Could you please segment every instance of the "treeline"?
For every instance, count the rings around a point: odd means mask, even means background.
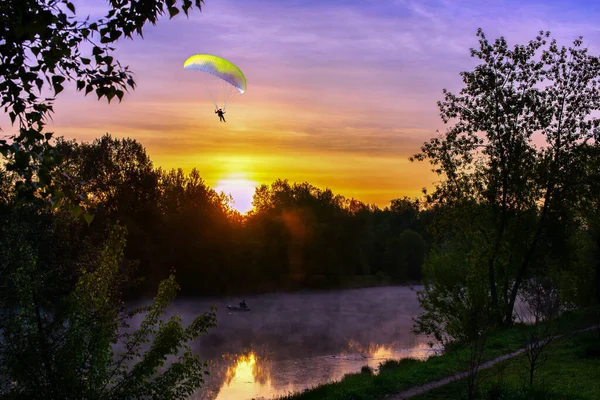
[[[291,183],[283,179],[257,188],[254,198],[255,209],[245,216],[231,208],[228,197],[207,186],[197,169],[185,174],[181,169],[168,171],[155,168],[142,145],[133,139],[116,139],[108,135],[89,143],[79,143],[58,138],[56,145],[64,175],[63,190],[87,196],[93,220],[88,227],[82,220],[56,212],[44,218],[51,234],[41,235],[36,241],[41,246],[53,246],[53,258],[68,259],[68,255],[55,254],[61,248],[50,243],[68,243],[63,252],[101,242],[107,229],[116,222],[128,228],[125,255],[138,282],[131,296],[153,294],[157,285],[173,269],[184,295],[190,296],[310,288],[327,288],[344,286],[359,281],[402,283],[419,281],[424,258],[432,240],[427,228],[433,213],[423,209],[418,201],[405,198],[392,200],[389,206],[383,209],[318,188],[306,183]],[[7,185],[1,197],[5,200],[4,213],[14,212],[8,191],[11,186]],[[76,229],[57,230],[51,226],[60,220],[79,225]],[[44,209],[29,206],[29,211],[37,215]]]

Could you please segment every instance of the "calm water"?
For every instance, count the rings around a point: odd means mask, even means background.
[[[374,368],[387,359],[399,359],[407,357],[425,358],[432,354],[423,337],[415,337],[411,332],[412,318],[420,312],[415,292],[407,287],[386,287],[314,293],[272,294],[244,298],[252,312],[228,312],[226,304],[237,304],[242,298],[218,298],[206,300],[185,300],[177,302],[174,311],[184,317],[184,322],[190,321],[193,315],[206,311],[213,304],[218,307],[218,327],[194,344],[194,348],[209,365],[210,374],[203,388],[193,396],[192,400],[226,400],[271,399],[292,392],[301,391],[319,384],[338,380],[348,373],[358,372],[364,364]]]

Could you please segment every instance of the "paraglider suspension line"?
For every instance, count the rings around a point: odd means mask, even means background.
[[[223,100],[223,110],[226,110],[227,104],[231,101],[238,91],[237,88],[233,88],[227,83],[223,81],[221,84],[222,84],[222,88],[221,92],[223,97],[222,102]]]
[[[212,99],[216,109],[218,106],[217,101],[215,97],[210,89],[210,88],[207,82],[204,82],[207,89],[211,98]]]

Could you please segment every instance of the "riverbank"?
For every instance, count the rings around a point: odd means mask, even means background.
[[[427,361],[420,361],[409,359],[384,363],[378,374],[374,375],[367,372],[347,375],[340,381],[323,385],[310,390],[282,398],[286,400],[314,400],[353,399],[370,400],[383,399],[411,388],[434,382],[461,372],[465,370],[465,362],[468,358],[469,348],[458,347],[451,349],[442,355],[430,357]],[[508,329],[499,329],[490,336],[482,362],[490,361],[524,347],[526,340],[526,333],[531,327],[523,325],[517,325]],[[562,331],[574,331],[588,327],[596,322],[593,313],[589,311],[578,311],[563,314],[559,320]],[[448,398],[456,397],[445,392],[446,386],[436,389],[435,399]],[[489,381],[499,374],[494,375],[495,367],[485,372],[490,376]],[[418,397],[422,399],[429,398],[429,392]],[[458,381],[456,388],[464,388],[464,384]],[[498,365],[512,362],[508,360]]]
[[[527,359],[525,353],[501,362],[488,369],[481,371],[479,379],[478,398],[485,399],[508,399],[521,400],[540,399],[549,400],[560,399],[595,400],[600,399],[600,339],[598,331],[594,329],[568,336],[549,345],[545,352],[548,358],[539,369],[534,378],[534,383],[530,386],[528,382]],[[411,398],[411,400],[438,400],[460,398],[465,397],[466,391],[466,379],[461,379]]]

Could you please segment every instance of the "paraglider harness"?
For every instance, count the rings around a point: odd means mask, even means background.
[[[226,122],[224,118],[224,115],[225,111],[220,108],[219,108],[215,110],[215,114],[218,114],[220,121],[222,121]]]

